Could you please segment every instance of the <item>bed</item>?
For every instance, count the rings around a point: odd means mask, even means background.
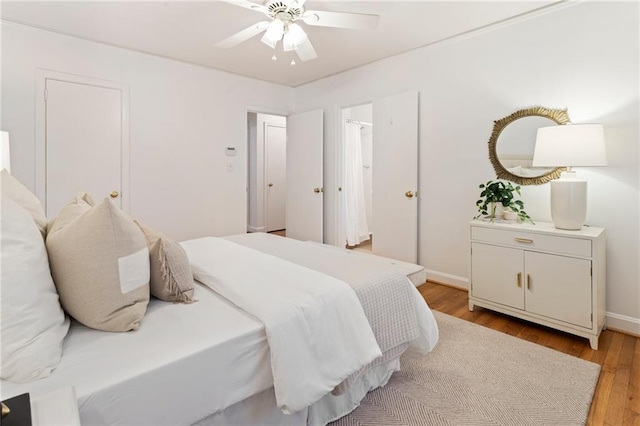
[[[271,363],[271,351],[263,323],[206,286],[196,282],[195,297],[199,302],[187,305],[152,300],[139,330],[128,333],[104,333],[73,323],[65,340],[61,364],[49,378],[22,385],[8,382],[1,382],[3,397],[27,392],[38,395],[71,385],[75,386],[82,424],[303,424],[321,425],[342,416],[354,409],[367,392],[385,384],[400,367],[398,354],[363,371],[348,387],[338,394],[329,393],[306,408],[286,415],[277,407]],[[422,267],[347,251],[313,243],[262,234],[226,237],[225,241],[275,258],[342,279],[357,280],[391,270],[399,271],[420,282]],[[427,352],[438,340],[437,324],[416,288],[412,286],[411,304],[415,307],[420,329],[420,337],[413,343]],[[191,257],[193,244],[199,240],[182,243]]]

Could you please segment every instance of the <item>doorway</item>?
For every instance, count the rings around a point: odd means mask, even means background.
[[[247,113],[248,138],[248,199],[247,232],[277,232],[282,235],[286,229],[286,134],[287,118],[283,116],[251,112]]]
[[[338,179],[341,183],[338,201],[340,218],[336,229],[338,246],[360,245],[366,241],[371,241],[371,253],[416,264],[418,257],[418,204],[417,200],[418,170],[418,111],[419,93],[414,90],[377,99],[369,104],[341,108],[340,113],[343,131],[338,152],[341,157]],[[349,161],[349,139],[361,139],[360,151],[367,155],[366,135],[370,127],[372,135],[371,155],[372,160],[367,170],[367,157],[354,154]],[[361,179],[363,183],[355,185],[355,198],[349,198],[349,170],[355,177],[355,181]],[[346,235],[349,228],[348,220],[356,220],[357,226],[352,228],[353,234],[350,242]],[[371,200],[371,209],[369,220],[361,218],[366,215],[366,205],[369,195]],[[370,191],[365,191],[366,177],[370,172],[371,178]],[[363,193],[364,202],[354,200]],[[360,224],[367,221],[366,229]],[[346,163],[356,163],[355,168]],[[349,208],[357,214],[349,213]],[[355,138],[348,135],[349,130]],[[353,203],[357,207],[348,207]],[[361,166],[356,164],[361,159]]]
[[[344,127],[343,138],[343,184],[342,188],[343,196],[343,230],[344,240],[340,244],[351,249],[368,252],[372,252],[373,225],[373,104],[369,103],[344,109],[343,114]]]

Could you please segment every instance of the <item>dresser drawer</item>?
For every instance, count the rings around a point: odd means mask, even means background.
[[[547,235],[517,231],[498,229],[492,229],[481,227],[471,226],[471,239],[475,241],[504,245],[526,249],[534,249],[547,251],[571,255],[588,257],[592,257],[592,249],[591,240]]]

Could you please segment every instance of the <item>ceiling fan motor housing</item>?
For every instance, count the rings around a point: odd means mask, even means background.
[[[278,19],[284,22],[291,22],[301,17],[304,9],[297,7],[296,2],[292,5],[288,5],[286,1],[278,0],[267,2],[266,6],[269,12],[269,16],[274,19]]]

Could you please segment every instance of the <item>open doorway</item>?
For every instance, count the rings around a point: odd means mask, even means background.
[[[287,195],[286,166],[286,140],[287,118],[283,116],[252,112],[248,112],[247,116],[248,140],[248,163],[247,232],[267,232],[279,235],[286,235],[286,199]]]
[[[343,151],[343,185],[342,189],[343,197],[343,234],[345,238],[342,243],[345,247],[360,251],[371,252],[373,236],[373,149],[373,105],[369,103],[343,109],[343,126],[344,126],[342,147]]]

